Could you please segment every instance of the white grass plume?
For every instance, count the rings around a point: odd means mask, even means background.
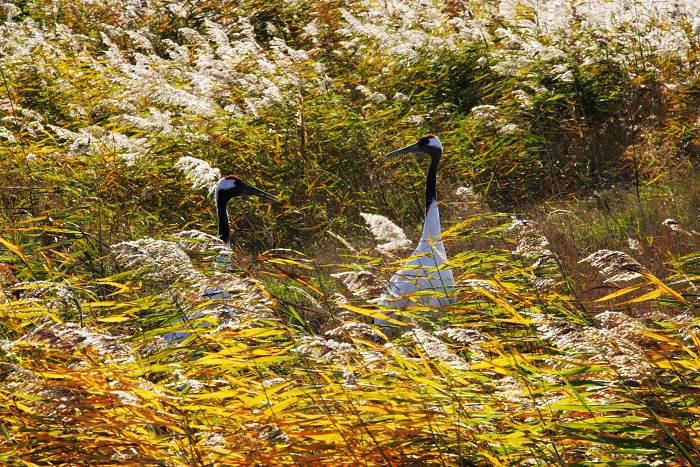
[[[680,223],[677,220],[670,218],[663,220],[662,225],[669,228],[671,231],[685,235],[690,236],[696,235],[700,235],[700,232],[692,230],[688,230],[682,227]]]
[[[339,339],[345,338],[347,340],[351,340],[354,338],[365,338],[369,336],[376,336],[377,334],[375,330],[369,325],[365,323],[353,321],[349,321],[325,332],[325,335],[330,338]]]
[[[437,337],[419,328],[415,328],[406,335],[413,339],[417,345],[425,354],[429,359],[444,363],[456,370],[469,370],[469,365],[463,359],[450,350],[448,346]]]
[[[412,243],[406,236],[403,230],[386,217],[378,214],[360,213],[360,214],[368,225],[373,235],[379,244],[377,248],[385,252],[392,252],[400,249],[409,247]]]
[[[194,189],[202,189],[206,188],[211,195],[214,191],[217,183],[221,177],[221,173],[219,169],[213,167],[207,162],[201,159],[189,156],[184,156],[179,158],[174,167],[183,172],[187,179],[191,182]]]
[[[188,255],[174,242],[146,238],[138,240],[123,242],[114,245],[110,248],[123,268],[144,270],[146,277],[172,283],[182,280],[194,280],[202,278],[202,274],[195,270]]]
[[[202,254],[210,252],[220,255],[226,255],[231,253],[230,248],[224,244],[218,237],[198,230],[193,229],[176,233],[172,236],[179,247],[188,254]]]
[[[604,278],[604,282],[612,283],[627,282],[643,277],[640,273],[645,271],[645,268],[636,260],[624,252],[603,249],[597,251],[585,258],[579,261],[579,263],[587,263],[598,270]]]
[[[531,221],[523,219],[517,219],[514,215],[511,224],[504,229],[507,232],[513,234],[518,243],[515,253],[524,257],[537,259],[535,264],[542,266],[552,262],[556,258],[550,248],[550,245],[546,237],[538,230],[533,225]]]
[[[481,204],[482,200],[481,195],[475,191],[471,186],[460,186],[455,192],[456,196],[464,203],[477,205]]]
[[[638,253],[643,253],[643,250],[640,242],[636,239],[629,237],[627,239],[628,247],[629,249],[634,251]]]
[[[377,299],[385,290],[385,284],[381,282],[373,272],[366,270],[356,270],[354,271],[347,271],[331,274],[331,277],[341,280],[348,290],[357,297],[367,300]]]
[[[74,323],[65,323],[45,322],[16,341],[14,345],[19,347],[26,346],[48,347],[59,350],[88,352],[103,359],[124,363],[135,360],[129,347],[118,338],[109,334],[91,331]]]
[[[81,299],[77,289],[68,282],[62,283],[40,280],[36,281],[20,282],[13,284],[12,289],[17,292],[21,292],[23,298],[36,304],[54,311],[60,311],[64,313],[71,312],[75,313],[79,311]]]
[[[609,312],[601,314],[596,317],[601,323],[600,328],[576,324],[559,319],[549,318],[543,323],[536,325],[542,339],[550,342],[556,347],[570,355],[572,352],[585,354],[587,359],[600,360],[606,363],[619,374],[622,378],[636,380],[646,379],[653,375],[653,368],[645,354],[643,340],[639,336],[647,329],[641,322],[632,318],[624,318],[617,314],[613,315]]]
[[[225,305],[225,309],[220,310],[220,315],[232,315],[243,316],[247,318],[269,318],[273,316],[272,308],[274,304],[265,290],[263,285],[256,279],[227,272],[225,273],[217,273],[203,277],[195,284],[199,293],[203,298],[220,300]],[[212,292],[219,297],[213,297]]]

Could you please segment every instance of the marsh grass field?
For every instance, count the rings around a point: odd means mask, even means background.
[[[700,464],[700,186],[697,173],[700,150],[700,3],[694,0],[663,2],[644,0],[303,1],[31,0],[0,4],[0,463],[11,465],[619,465],[694,466]],[[445,148],[437,182],[444,242],[456,281],[456,303],[441,309],[419,306],[395,313],[392,327],[373,324],[388,311],[378,300],[418,240],[423,219],[426,160],[384,155],[428,133],[438,134]],[[218,179],[233,173],[278,197],[279,203],[247,198],[231,201],[232,248],[218,240],[213,191]]]

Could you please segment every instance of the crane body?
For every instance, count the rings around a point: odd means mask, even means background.
[[[452,271],[449,266],[446,251],[442,241],[442,234],[437,197],[436,182],[438,166],[443,152],[442,145],[436,136],[429,134],[420,139],[417,143],[392,152],[387,156],[395,156],[410,153],[428,154],[432,159],[426,178],[426,206],[424,223],[421,238],[411,257],[403,265],[402,269],[396,272],[389,281],[388,294],[384,295],[380,301],[381,305],[399,309],[404,309],[418,305],[441,308],[454,302],[456,286]],[[375,324],[386,325],[387,321],[375,319]]]

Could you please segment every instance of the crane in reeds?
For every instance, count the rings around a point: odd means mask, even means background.
[[[402,268],[390,278],[388,294],[383,295],[380,305],[403,309],[415,305],[425,305],[433,307],[442,307],[455,301],[455,283],[452,271],[447,265],[447,255],[443,243],[437,197],[436,183],[438,166],[443,153],[443,148],[439,138],[431,134],[427,134],[416,143],[391,152],[386,156],[391,157],[412,153],[430,156],[431,160],[426,179],[425,202],[425,218],[421,237],[418,245],[409,259],[403,263]],[[378,324],[388,324],[382,320],[374,320]]]
[[[231,246],[230,228],[227,208],[229,201],[235,197],[246,196],[259,196],[278,201],[274,196],[249,184],[236,176],[231,175],[223,178],[218,182],[215,191],[215,199],[218,223],[218,231],[220,239],[228,246]]]
[[[217,215],[219,237],[227,247],[231,248],[231,240],[229,220],[227,210],[228,204],[234,197],[249,196],[258,196],[270,199],[275,201],[279,201],[276,197],[249,184],[236,176],[230,175],[222,178],[218,183],[215,189],[215,203]],[[218,286],[204,290],[203,295],[210,300],[231,298],[231,294]],[[161,336],[169,343],[179,343],[191,335],[190,331],[176,331],[166,333]],[[224,270],[230,269],[231,264],[228,255],[218,255],[217,260],[218,267]],[[177,321],[190,322],[204,317],[206,313],[200,311],[183,316]],[[203,322],[195,325],[195,327],[207,326]]]

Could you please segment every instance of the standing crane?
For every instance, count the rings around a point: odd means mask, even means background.
[[[425,305],[433,307],[442,307],[454,302],[455,282],[452,271],[447,265],[447,255],[440,236],[442,236],[436,189],[436,176],[443,149],[442,145],[438,137],[432,134],[427,134],[416,143],[394,151],[386,155],[390,157],[411,153],[425,154],[431,157],[431,161],[426,178],[425,204],[425,218],[421,238],[411,257],[403,264],[404,268],[395,273],[390,280],[388,294],[384,295],[380,301],[380,305],[401,309],[405,309],[414,305]],[[376,324],[387,325],[386,321],[375,319]]]

